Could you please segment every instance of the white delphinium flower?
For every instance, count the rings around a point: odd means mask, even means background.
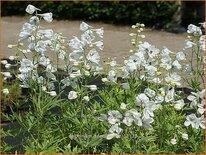
[[[102,41],[98,41],[93,44],[98,48],[98,49],[103,50],[104,46],[103,45],[103,41],[101,40]]]
[[[33,25],[32,25],[29,23],[24,23],[22,29],[22,31],[29,32],[31,32],[33,29]]]
[[[8,64],[8,61],[6,60],[1,60],[1,63],[4,65]]]
[[[153,111],[157,109],[157,107],[154,101],[148,101],[150,102],[145,102],[143,105],[144,109],[143,110],[143,115],[145,118],[154,117],[154,112]]]
[[[172,138],[174,139],[171,139],[171,144],[175,145],[176,143],[177,145],[177,141],[176,138]]]
[[[197,112],[202,115],[203,113],[204,115],[205,110],[205,106],[204,108],[205,104],[205,100],[204,99],[196,106],[198,107]]]
[[[179,86],[182,84],[180,83],[181,77],[175,72],[169,75],[168,73],[166,77],[165,76],[165,81],[173,86],[175,85]]]
[[[201,90],[203,91],[199,91],[195,93],[196,92],[191,92],[191,96],[190,94],[187,98],[190,102],[191,100],[190,107],[197,108],[198,106],[198,109],[197,109],[200,114],[203,114],[205,110],[204,105],[205,98],[204,100],[205,94],[205,89]]]
[[[184,106],[185,104],[183,99],[175,101],[174,109],[175,108],[177,110],[181,110]]]
[[[132,114],[128,111],[126,111],[125,114],[125,116],[122,122],[126,125],[129,126],[131,126],[134,120]]]
[[[6,88],[5,88],[2,90],[3,94],[8,95],[9,94],[9,90]]]
[[[172,89],[168,89],[166,92],[165,99],[166,102],[169,102],[174,101],[175,91],[173,87]]]
[[[201,31],[200,27],[198,27],[192,24],[188,25],[188,27],[187,33],[189,33],[195,35],[199,35],[197,36],[202,35],[202,31]]]
[[[176,53],[176,59],[179,61],[185,60],[185,56],[184,52],[181,51],[181,52]]]
[[[145,42],[139,45],[139,50],[142,51],[148,50],[152,45],[147,42]]]
[[[117,64],[116,60],[112,60],[109,64],[111,67],[115,67]]]
[[[145,66],[145,70],[146,69],[149,76],[154,76],[157,70],[157,68],[151,65],[147,66]]]
[[[132,116],[135,124],[139,126],[142,126],[142,122],[141,115],[138,111],[134,109],[131,109],[128,111]]]
[[[188,134],[186,133],[182,133],[181,137],[185,140],[188,140]]]
[[[123,89],[128,90],[130,89],[130,87],[129,83],[122,83],[121,86]]]
[[[87,56],[87,58],[90,62],[94,63],[99,64],[100,60],[100,56],[98,52],[94,49],[93,49],[91,50],[90,50]]]
[[[144,127],[149,130],[153,130],[153,128],[151,124],[152,123],[154,122],[154,119],[150,117],[145,117],[143,116],[142,120],[143,124],[143,128]]]
[[[152,59],[153,59],[159,54],[160,50],[156,48],[154,47],[156,46],[151,46],[149,47],[147,52],[149,57]]]
[[[29,36],[30,38],[30,33],[28,32],[22,31],[21,33],[20,31],[19,37],[19,41],[22,41],[28,38]]]
[[[81,35],[81,39],[84,44],[91,44],[92,42],[95,38],[95,37],[92,30],[88,30],[86,31]]]
[[[149,88],[146,88],[144,92],[146,95],[150,97],[154,97],[156,93],[155,92],[155,91]]]
[[[89,100],[89,96],[84,96],[83,99],[84,101],[89,102],[90,98]]]
[[[141,114],[134,109],[131,109],[125,112],[125,116],[123,120],[123,123],[128,126],[131,126],[133,122],[137,125],[140,126],[142,126]]]
[[[108,113],[108,122],[113,125],[119,123],[120,123],[120,119],[122,118],[122,115],[119,111],[115,110],[109,110]]]
[[[110,81],[115,83],[117,79],[115,70],[110,70],[108,73],[107,79]]]
[[[84,55],[82,54],[84,53],[79,52],[77,53],[73,52],[69,54],[69,60],[73,62],[78,62],[82,60]]]
[[[103,38],[104,29],[102,28],[98,28],[100,29],[93,29],[93,30],[97,35],[98,37]]]
[[[189,73],[190,73],[192,69],[190,64],[186,64],[184,67],[184,72]]]
[[[85,31],[89,29],[90,27],[91,29],[91,26],[84,22],[83,21],[80,25],[80,29],[81,31]]]
[[[146,94],[142,93],[140,94],[136,97],[136,102],[137,106],[141,106],[140,105],[145,103],[150,101],[149,100],[149,99]]]
[[[30,4],[29,4],[26,9],[26,12],[30,14],[32,14],[36,11],[41,11],[41,10]]]
[[[69,46],[73,51],[74,52],[83,52],[83,48],[84,46],[82,42],[76,37],[74,35],[74,38],[70,40],[68,44]]]
[[[116,124],[112,125],[112,126],[109,130],[109,134],[108,134],[106,139],[109,140],[115,138],[120,138],[120,135],[123,131],[124,130],[117,125],[119,124]]]
[[[29,19],[29,23],[35,26],[37,26],[39,23],[40,22],[39,17],[35,16],[33,16]]]
[[[136,70],[137,70],[137,65],[134,61],[130,60],[125,60],[124,62],[126,71],[128,72],[132,72]]]
[[[120,107],[122,110],[126,110],[127,108],[127,104],[123,103],[121,103]]]
[[[164,97],[162,95],[158,94],[155,98],[155,103],[158,104],[162,103],[164,101]]]
[[[58,57],[59,59],[64,60],[66,56],[66,52],[63,50],[59,50],[58,53]]]
[[[203,114],[201,117],[197,117],[195,114],[191,114],[187,116],[186,117],[186,121],[184,123],[185,126],[190,126],[190,124],[193,128],[198,129],[199,129],[199,127],[203,129],[205,129],[205,119]]]
[[[28,59],[22,59],[21,62],[19,69],[20,72],[23,73],[28,73],[32,71],[35,66],[34,65],[32,61]]]
[[[49,13],[39,14],[38,15],[42,17],[43,17],[43,18],[46,22],[51,23],[53,19],[52,15],[53,17],[53,15],[50,11]]]
[[[40,30],[37,32],[49,39],[53,39],[52,38],[54,34],[53,30],[51,29],[48,29],[44,30]]]
[[[174,68],[175,69],[180,70],[182,67],[180,63],[176,60],[172,63],[172,64]]]
[[[192,47],[194,47],[192,46],[196,44],[191,41],[187,40],[186,39],[184,49],[187,49]]]
[[[46,67],[47,66],[50,64],[50,59],[45,57],[45,56],[41,57],[40,56],[39,63],[40,64]]]
[[[76,91],[70,91],[68,97],[69,100],[73,100],[77,98],[78,96]]]

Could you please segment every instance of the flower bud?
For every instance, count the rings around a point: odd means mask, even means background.
[[[97,90],[97,86],[95,85],[89,85],[90,90],[92,91],[96,91]]]
[[[132,25],[132,28],[135,29],[136,27],[136,25]]]
[[[160,95],[164,97],[165,95],[165,91],[161,91],[161,94]]]
[[[84,95],[83,100],[87,102],[90,100],[89,97],[90,96],[85,96]]]
[[[47,92],[52,96],[57,96],[57,93],[54,91],[50,91],[52,92]]]
[[[88,71],[84,71],[85,75],[86,76],[90,76],[90,72]]]
[[[145,24],[140,24],[141,27],[145,27]]]
[[[7,69],[9,69],[11,66],[11,64],[6,64],[5,67]]]
[[[78,66],[79,64],[80,63],[76,61],[72,64],[75,66]]]
[[[8,48],[12,49],[13,47],[14,46],[10,44],[9,43]]]
[[[184,140],[188,140],[188,134],[184,133],[183,132],[182,137]]]
[[[70,74],[70,78],[74,79],[75,77],[76,79],[77,75],[72,73]]]
[[[101,78],[102,82],[106,82],[110,81],[106,78],[102,78],[102,80]]]
[[[9,90],[6,88],[2,90],[3,94],[8,95],[9,94]]]
[[[7,60],[3,60],[0,62],[4,65],[6,65],[8,63]]]

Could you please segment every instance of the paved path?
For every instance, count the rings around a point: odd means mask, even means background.
[[[123,57],[127,56],[129,50],[131,46],[130,43],[130,39],[129,34],[133,30],[128,26],[116,26],[108,24],[100,23],[101,22],[95,23],[90,22],[88,23],[97,28],[104,27],[105,32],[104,37],[104,51],[102,51],[101,56],[105,61],[109,57],[117,57],[118,62],[122,62]],[[18,35],[22,26],[28,19],[27,17],[2,17],[1,20],[2,46],[1,44],[2,50],[1,57],[7,57],[11,55],[14,55],[15,51],[7,48],[7,44],[11,44],[16,42],[18,38]],[[160,31],[148,29],[146,29],[144,33],[146,36],[145,40],[159,48],[166,46],[172,51],[177,52],[182,49],[184,45],[184,41],[186,37],[186,34],[177,34]],[[51,28],[57,32],[62,32],[69,40],[74,36],[80,36],[81,33],[79,29],[79,25],[82,21],[56,21],[54,20],[52,24],[42,23],[42,26],[46,27]]]

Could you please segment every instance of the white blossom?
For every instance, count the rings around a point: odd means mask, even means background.
[[[77,92],[73,91],[70,91],[68,97],[69,100],[73,100],[77,98],[78,97]]]
[[[42,18],[43,16],[43,18],[46,22],[51,23],[53,19],[52,15],[53,17],[53,15],[50,11],[49,13],[39,14],[37,15],[40,15]]]
[[[87,58],[90,62],[94,63],[99,64],[100,60],[100,56],[98,52],[94,49],[93,49],[91,50],[90,50],[87,56]]]
[[[116,110],[109,110],[108,113],[108,121],[109,123],[114,125],[115,124],[119,123],[121,118],[122,118],[122,116],[120,112]]]
[[[30,4],[29,4],[26,9],[26,12],[30,14],[32,14],[36,11],[41,11],[41,10]]]
[[[176,143],[177,145],[177,141],[176,138],[172,138],[174,139],[171,139],[171,144],[175,145]]]
[[[196,117],[196,115],[195,114],[191,114],[187,116],[186,117],[186,121],[184,123],[185,126],[190,126],[190,124],[193,128],[198,129],[199,129],[199,127],[203,129],[205,129],[205,119],[203,114],[201,117]]]
[[[8,95],[9,94],[9,90],[6,88],[5,88],[2,90],[3,94]]]
[[[188,134],[184,133],[180,136],[185,140],[188,140]]]

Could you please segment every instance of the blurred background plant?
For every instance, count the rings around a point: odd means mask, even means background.
[[[55,19],[62,20],[83,20],[98,21],[115,24],[125,24],[130,25],[140,21],[149,27],[155,28],[174,29],[183,26],[187,27],[188,23],[198,24],[199,22],[203,22],[204,18],[204,1],[200,2],[165,2],[161,1],[147,2],[121,2],[117,1],[113,2],[61,2],[62,1],[56,2],[20,2],[14,1],[12,2],[2,2],[1,8],[1,12],[2,16],[21,15],[25,15],[25,7],[29,4],[31,4],[45,11],[45,12],[49,11],[53,12]],[[188,11],[190,15],[188,17]]]

